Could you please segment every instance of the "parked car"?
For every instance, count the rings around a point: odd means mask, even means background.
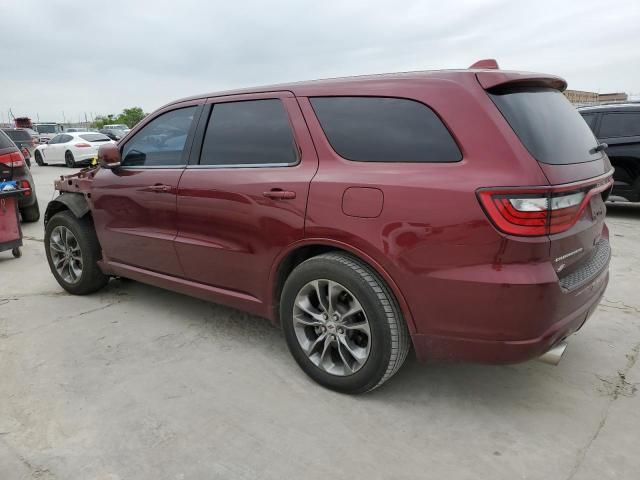
[[[121,139],[128,133],[122,130],[114,129],[108,129],[104,128],[99,130],[99,134],[100,133],[107,136],[108,137],[112,140],[117,141]]]
[[[586,124],[562,93],[567,82],[552,75],[497,70],[495,61],[485,61],[467,70],[407,73],[297,83],[198,96],[172,102],[145,118],[121,143],[100,147],[98,168],[55,182],[60,195],[48,205],[45,221],[45,250],[54,278],[71,294],[87,294],[101,289],[111,276],[125,277],[224,304],[267,318],[282,326],[289,350],[302,369],[319,384],[345,393],[365,392],[383,384],[400,368],[412,344],[419,360],[462,360],[509,364],[539,357],[557,363],[569,337],[592,315],[607,285],[610,253],[604,203],[612,184],[612,167]]]
[[[97,152],[100,145],[112,142],[108,137],[99,133],[85,132],[73,132],[60,134],[51,139],[48,144],[38,146],[35,151],[34,157],[36,162],[39,166],[51,164],[64,164],[68,167],[72,168],[82,164],[89,164],[92,160],[97,158]]]
[[[69,133],[78,132],[85,132],[90,131],[86,128],[76,127],[70,127],[66,129],[65,132]]]
[[[44,122],[42,123],[37,123],[33,124],[34,128],[40,136],[40,143],[47,143],[55,136],[63,132],[65,127],[57,123],[49,122]]]
[[[615,170],[614,175],[614,184],[611,199],[626,200],[632,202],[640,202],[640,104],[636,103],[628,104],[612,104],[579,108],[580,113],[594,133],[599,141],[608,145],[606,151]]]
[[[109,125],[104,125],[103,129],[108,130],[113,130],[122,131],[126,133],[130,132],[130,128],[125,124],[107,124]]]
[[[3,129],[2,130],[17,146],[23,155],[28,167],[31,167],[31,159],[37,145],[36,141],[31,135],[27,129],[20,128],[10,129]]]
[[[18,147],[4,131],[0,131],[0,171],[9,173],[2,180],[11,179],[17,181],[20,187],[29,191],[19,199],[18,206],[23,222],[35,222],[39,220],[40,216],[39,206],[37,200],[33,178],[22,153]]]

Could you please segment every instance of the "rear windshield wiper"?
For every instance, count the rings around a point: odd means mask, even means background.
[[[595,147],[590,150],[589,153],[594,154],[603,151],[607,148],[608,148],[608,144],[606,143],[600,143]]]

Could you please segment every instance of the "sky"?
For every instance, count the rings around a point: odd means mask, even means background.
[[[9,108],[15,116],[26,116],[43,121],[77,121],[101,114],[117,114],[127,107],[140,106],[148,113],[176,98],[221,90],[301,80],[373,73],[467,67],[481,58],[495,58],[503,69],[536,71],[560,75],[568,81],[569,88],[599,92],[624,91],[640,97],[640,0],[580,1],[453,0],[389,1],[365,0],[261,0],[230,1],[204,0],[0,0],[0,122],[7,121]]]

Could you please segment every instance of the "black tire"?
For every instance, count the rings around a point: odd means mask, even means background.
[[[40,214],[39,205],[36,199],[34,204],[30,206],[20,209],[20,213],[22,217],[22,222],[28,223],[37,222],[40,218]]]
[[[394,375],[406,359],[410,346],[408,330],[397,302],[387,285],[371,267],[355,257],[345,253],[331,252],[307,260],[296,267],[286,280],[281,297],[280,310],[280,318],[289,350],[296,361],[306,374],[318,383],[330,389],[345,393],[355,394],[369,391],[381,385]],[[319,279],[327,279],[339,283],[348,289],[358,300],[365,311],[371,332],[369,356],[363,366],[354,373],[344,376],[333,375],[318,367],[307,357],[296,336],[293,317],[294,302],[301,289],[310,282]]]
[[[35,155],[35,160],[37,165],[39,166],[43,166],[47,164],[43,162],[43,161],[41,153],[38,151],[36,151],[34,157]]]
[[[20,247],[16,247],[12,249],[12,254],[15,258],[19,258],[22,256],[22,252]]]
[[[65,163],[68,168],[75,168],[76,166],[75,160],[73,155],[72,152],[68,151],[66,152],[65,153]]]
[[[91,218],[87,216],[79,219],[74,216],[72,212],[66,210],[56,214],[46,223],[44,240],[47,259],[51,270],[58,283],[68,292],[77,295],[85,295],[98,291],[108,283],[109,277],[103,274],[96,263],[102,258],[100,247]],[[51,234],[57,226],[63,226],[70,230],[73,234],[81,251],[82,263],[82,272],[78,281],[74,283],[66,282],[55,268],[52,259],[50,244]]]

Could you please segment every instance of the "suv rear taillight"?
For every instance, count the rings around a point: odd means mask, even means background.
[[[24,166],[24,159],[21,153],[16,152],[12,152],[4,155],[0,155],[0,163],[1,163],[10,167],[16,168]]]
[[[483,208],[495,226],[501,231],[510,235],[525,236],[540,236],[558,233],[568,230],[575,224],[593,196],[609,189],[612,184],[612,179],[605,182],[578,189],[568,190],[563,187],[507,188],[490,188],[477,190],[477,194]]]
[[[24,189],[23,196],[28,197],[31,195],[31,187],[28,181],[26,180],[21,180],[19,183],[19,188]]]

